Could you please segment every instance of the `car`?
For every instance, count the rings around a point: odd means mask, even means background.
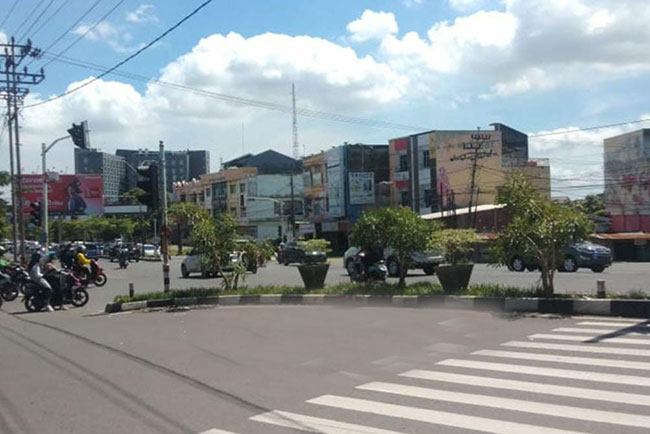
[[[110,262],[117,261],[119,258],[120,251],[125,248],[129,251],[128,259],[131,261],[139,262],[140,258],[141,258],[140,249],[136,246],[132,244],[115,244],[109,254],[109,258]]]
[[[443,262],[443,256],[436,252],[409,252],[410,268],[415,269],[422,269],[428,275],[433,275],[437,266]],[[394,277],[399,277],[402,265],[400,264],[394,249],[390,248],[384,248],[384,257],[388,271],[389,276]],[[354,257],[360,249],[357,247],[351,247],[344,253],[343,262],[348,274],[353,273],[354,261]]]
[[[613,258],[611,250],[604,246],[589,242],[579,242],[562,249],[562,253],[558,259],[557,267],[558,271],[567,272],[574,272],[581,268],[588,268],[597,273],[604,271],[607,267],[611,266]],[[508,263],[508,268],[512,271],[522,272],[525,270],[534,271],[539,269],[539,262],[537,258],[519,254],[515,254]]]
[[[217,270],[206,269],[202,261],[203,254],[199,251],[193,249],[183,260],[181,264],[181,275],[185,278],[189,277],[191,273],[199,273],[205,278],[217,275]],[[228,272],[233,270],[236,264],[238,264],[240,260],[240,255],[237,251],[230,254],[230,262],[221,266],[221,270]]]
[[[87,243],[86,245],[85,243],[86,251],[85,256],[89,259],[91,259],[98,260],[100,256],[101,252],[98,245],[95,243]]]
[[[143,257],[146,259],[160,259],[161,255],[160,254],[160,250],[155,246],[151,244],[144,244],[142,251],[143,253]]]
[[[287,266],[292,263],[308,264],[321,263],[326,262],[327,256],[325,252],[319,251],[307,251],[302,248],[294,241],[290,242],[279,251],[278,256],[278,262]]]

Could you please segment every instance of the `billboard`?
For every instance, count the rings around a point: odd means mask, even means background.
[[[53,215],[101,215],[104,211],[102,175],[59,175],[59,180],[48,182],[48,214]],[[42,201],[42,175],[22,175],[22,181],[24,196],[24,204],[23,213],[28,214],[32,211],[31,204]]]
[[[375,204],[374,177],[374,172],[349,172],[349,184],[350,204],[352,205]]]

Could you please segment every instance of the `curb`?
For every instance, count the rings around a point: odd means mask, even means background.
[[[616,316],[638,318],[650,318],[650,300],[582,299],[490,297],[443,295],[407,296],[374,295],[286,294],[264,294],[262,295],[237,295],[159,299],[153,300],[122,303],[111,303],[106,305],[105,312],[109,313],[175,306],[210,305],[230,306],[238,305],[333,305],[370,306],[389,306],[409,308],[440,308],[502,312],[534,312],[547,314]]]

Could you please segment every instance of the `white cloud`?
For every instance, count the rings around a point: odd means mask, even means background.
[[[377,12],[370,10],[365,10],[359,19],[351,22],[347,25],[347,30],[351,35],[351,39],[356,42],[363,42],[374,39],[380,40],[389,35],[398,33],[398,26],[394,14],[385,12]]]
[[[471,10],[475,10],[479,8],[485,4],[485,0],[448,0],[450,7],[455,10],[462,12],[467,12]]]
[[[413,7],[424,3],[424,0],[402,0],[402,2],[405,6],[409,7]]]
[[[125,18],[127,22],[136,23],[145,23],[150,22],[154,23],[159,21],[158,17],[153,13],[154,6],[150,4],[142,4],[134,11],[128,12]]]
[[[132,39],[132,35],[127,31],[112,24],[106,21],[102,21],[93,28],[89,25],[83,24],[76,28],[72,33],[79,35],[84,35],[84,38],[91,41],[97,41],[106,43],[110,48],[119,53],[128,53],[138,49],[143,45],[140,44],[133,46],[126,44]]]

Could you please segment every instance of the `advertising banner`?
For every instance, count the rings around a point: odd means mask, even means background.
[[[349,177],[350,205],[375,204],[374,177],[374,172],[349,172]]]
[[[58,181],[48,181],[48,214],[53,215],[102,215],[104,211],[103,192],[103,184],[101,175],[59,175]],[[23,213],[28,214],[32,211],[31,204],[42,201],[42,175],[23,175],[22,180],[24,195],[24,204]]]

